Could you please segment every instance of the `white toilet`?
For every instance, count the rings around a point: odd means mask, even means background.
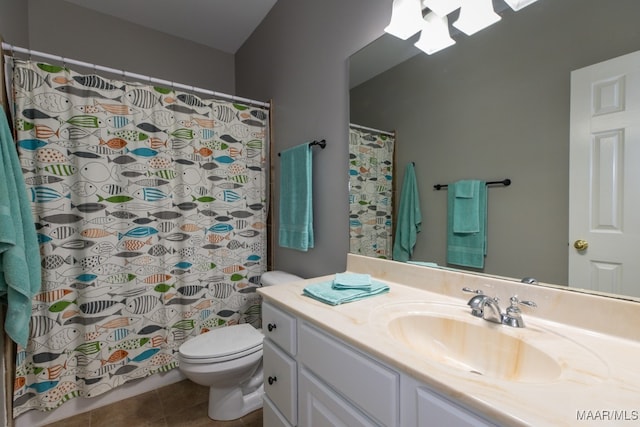
[[[237,324],[212,330],[188,340],[180,346],[178,356],[180,370],[189,379],[198,384],[210,387],[208,415],[211,419],[223,421],[236,419],[262,407],[263,401],[262,343],[263,333],[249,324]],[[280,271],[265,272],[261,277],[262,287],[302,280],[300,277]]]

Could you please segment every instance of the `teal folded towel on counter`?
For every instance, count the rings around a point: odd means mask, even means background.
[[[478,204],[477,208],[478,224],[478,231],[464,233],[456,232],[454,227],[456,214],[457,187],[458,183],[449,184],[448,199],[447,226],[447,263],[451,264],[482,269],[484,266],[484,260],[487,248],[487,237],[486,233],[487,225],[487,193],[485,181],[479,181],[477,191]]]
[[[354,289],[365,290],[370,291],[372,286],[372,282],[370,274],[350,273],[337,273],[333,282],[333,288],[338,290],[343,289]]]
[[[9,128],[5,112],[0,109],[0,301],[7,305],[4,327],[7,334],[15,342],[23,347],[27,346],[32,309],[31,300],[41,289],[41,260],[36,231],[31,210],[31,206],[12,134]]]
[[[280,200],[279,209],[279,243],[281,247],[294,249],[305,252],[314,247],[312,189],[312,154],[308,142],[285,150],[281,152]]]
[[[406,262],[409,264],[411,264],[421,266],[432,267],[436,268],[439,267],[437,263],[432,262],[416,261],[410,261],[412,260]]]
[[[333,306],[356,301],[376,295],[382,294],[389,291],[389,286],[383,283],[373,280],[372,281],[370,290],[356,289],[335,289],[333,286],[333,280],[324,282],[307,285],[303,290],[303,294],[319,301]]]

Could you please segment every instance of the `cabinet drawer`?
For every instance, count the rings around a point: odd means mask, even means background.
[[[300,402],[299,427],[329,426],[370,427],[375,427],[376,425],[357,409],[328,387],[304,368],[301,372],[299,385],[300,395]]]
[[[286,313],[267,302],[263,302],[262,307],[262,328],[264,336],[270,339],[292,356],[296,355],[297,348],[296,341],[296,318]]]
[[[263,413],[263,426],[270,427],[291,427],[291,426],[269,398],[265,396],[264,398]]]
[[[297,366],[296,362],[268,339],[263,342],[263,355],[264,387],[266,395],[275,405],[291,425],[296,425],[297,421]]]
[[[421,427],[437,427],[441,426],[456,427],[485,427],[493,425],[438,395],[424,388],[420,388],[416,390],[417,396],[417,425]]]
[[[399,375],[386,367],[309,325],[304,322],[300,329],[300,354],[299,361],[321,379],[360,408],[377,422],[388,427],[398,426],[399,412]]]

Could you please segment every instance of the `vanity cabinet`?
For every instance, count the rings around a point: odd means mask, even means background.
[[[299,426],[337,426],[360,427],[373,427],[379,425],[375,423],[327,385],[320,379],[314,375],[307,369],[302,369],[300,373],[299,384],[299,400],[300,411]],[[265,426],[269,425],[265,422]]]
[[[420,387],[415,390],[417,401],[417,421],[416,426],[441,426],[445,425],[449,427],[482,427],[491,425],[484,420],[479,418],[463,409],[453,404],[444,398],[428,389],[423,387]]]
[[[397,427],[399,410],[398,406],[399,384],[399,374],[381,364],[369,357],[305,322],[299,322],[299,355],[298,360],[300,365],[311,372],[346,401],[351,403],[355,411],[360,410],[380,425],[391,427]],[[301,414],[306,409],[300,408]]]
[[[407,375],[401,375],[401,403],[402,425],[408,427],[438,427],[442,426],[453,427],[486,427],[499,425],[481,417],[454,401],[437,393],[421,382]]]
[[[268,302],[263,302],[263,328],[274,322],[277,332],[272,339],[269,330],[265,331],[264,360],[265,392],[264,427],[295,426],[305,427],[328,426],[371,427],[375,426],[396,427],[479,427],[495,425],[453,401],[440,395],[424,384],[367,354],[319,328],[276,307]],[[293,334],[286,328],[295,328],[297,334]],[[276,336],[283,340],[279,345]],[[268,381],[275,376],[277,381]],[[289,325],[281,328],[281,324]]]
[[[297,363],[295,359],[297,351],[297,321],[295,317],[290,315],[268,303],[264,302],[262,306],[262,322],[265,338],[263,344],[263,365],[265,393],[263,411],[263,421],[265,426],[274,427],[289,427],[297,425]]]

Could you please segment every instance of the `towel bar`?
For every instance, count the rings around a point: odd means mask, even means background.
[[[315,140],[309,143],[309,147],[316,145],[320,146],[321,149],[323,149],[326,147],[326,143],[327,144],[325,139],[321,139],[323,140],[317,141]],[[278,156],[282,155],[280,154],[282,153],[278,153]]]
[[[509,178],[499,181],[489,181],[485,183],[486,185],[501,184],[505,186],[509,186],[511,183],[511,179],[507,179]],[[440,190],[444,188],[446,188],[449,186],[446,184],[435,184],[434,187],[435,190]]]

